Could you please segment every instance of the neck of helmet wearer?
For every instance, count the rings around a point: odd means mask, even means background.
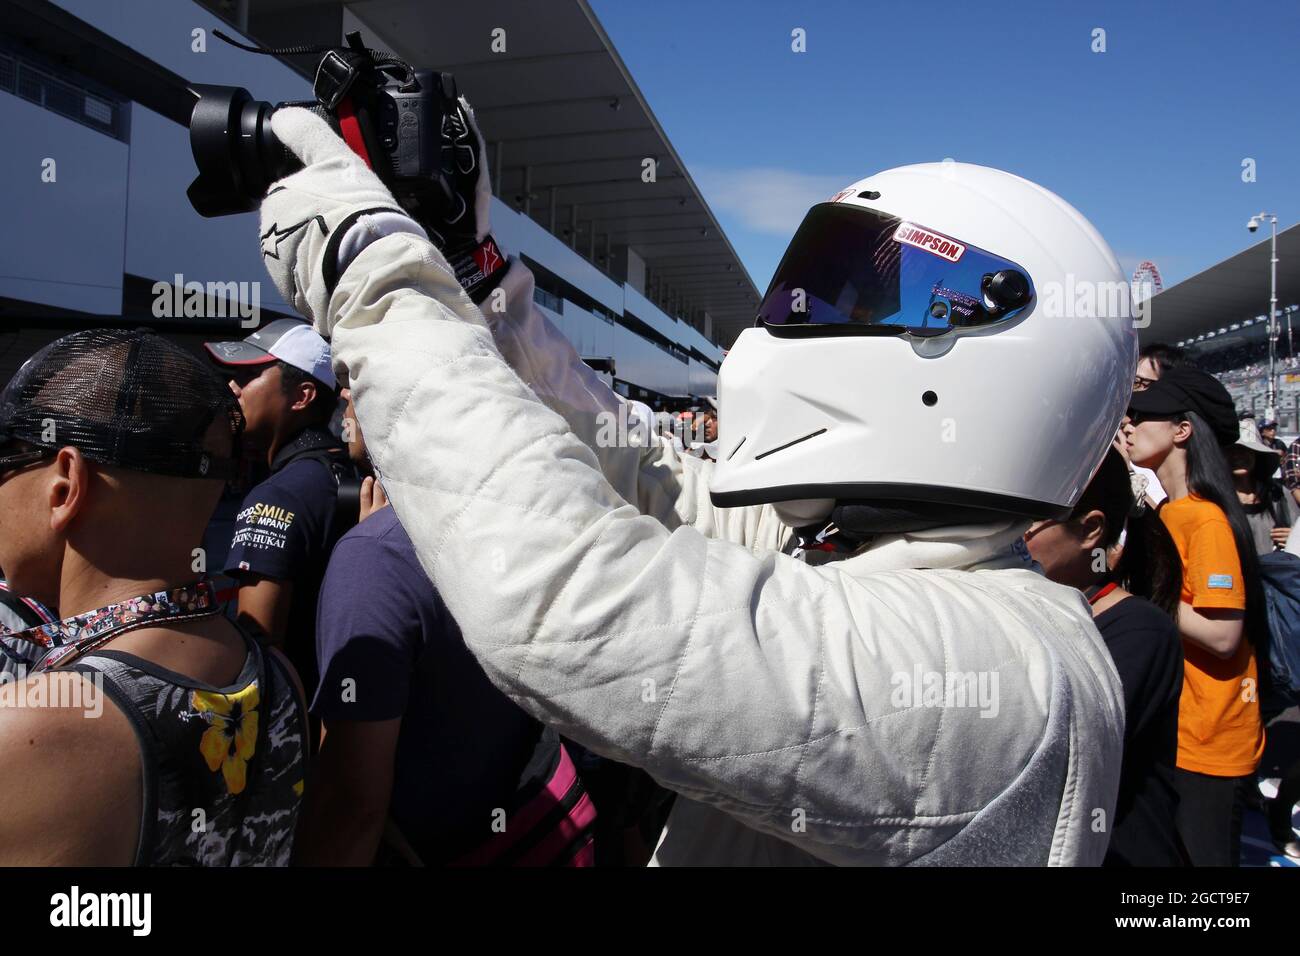
[[[1093,509],[1081,514],[1073,514],[1063,525],[1062,530],[1075,546],[1069,553],[1068,559],[1062,562],[1060,568],[1048,576],[1055,581],[1083,591],[1106,582],[1112,576],[1107,560],[1098,560],[1099,555],[1103,558],[1108,554],[1112,543],[1108,541],[1108,529],[1104,514],[1099,510]]]

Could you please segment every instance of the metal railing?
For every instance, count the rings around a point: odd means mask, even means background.
[[[0,50],[0,90],[11,93],[55,113],[124,142],[128,140],[124,104],[98,92],[94,92],[69,79],[56,76],[50,71],[27,61],[10,50]]]

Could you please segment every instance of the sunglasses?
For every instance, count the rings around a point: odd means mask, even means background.
[[[236,382],[242,390],[263,374],[268,366],[264,364],[253,366],[239,366],[226,369],[226,377]]]
[[[1182,416],[1178,414],[1159,414],[1142,412],[1130,409],[1128,412],[1128,417],[1131,424],[1135,426],[1141,425],[1145,422],[1158,421],[1170,422],[1182,420]]]

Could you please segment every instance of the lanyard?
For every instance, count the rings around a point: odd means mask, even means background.
[[[1100,587],[1096,586],[1091,587],[1085,591],[1085,596],[1091,606],[1117,588],[1118,584],[1112,581]]]
[[[126,632],[155,624],[161,621],[176,622],[217,614],[220,609],[210,581],[201,580],[189,585],[139,596],[51,623],[38,626],[12,635],[44,649],[36,657],[31,668],[34,673],[68,663],[73,659],[97,648]]]

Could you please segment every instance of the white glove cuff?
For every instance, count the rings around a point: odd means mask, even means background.
[[[341,276],[356,257],[370,244],[389,235],[403,233],[415,235],[427,241],[428,237],[424,229],[407,215],[394,211],[376,211],[363,214],[343,234],[338,246],[335,275]]]

